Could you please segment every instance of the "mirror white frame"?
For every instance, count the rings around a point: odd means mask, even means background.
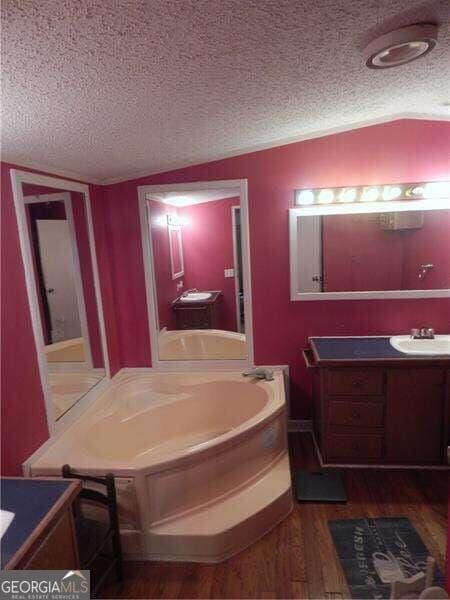
[[[307,216],[340,215],[349,214],[379,213],[413,211],[420,211],[450,209],[450,200],[428,200],[387,201],[380,203],[358,203],[352,204],[348,203],[323,205],[314,205],[289,209],[289,237],[290,259],[290,287],[291,301],[336,300],[371,299],[431,298],[450,297],[450,289],[418,290],[359,291],[355,292],[299,292],[299,271],[300,261],[298,253],[298,236],[297,219]]]
[[[244,369],[254,365],[252,303],[249,228],[247,180],[236,180],[212,181],[178,184],[172,184],[137,186],[138,194],[142,244],[146,289],[148,320],[150,337],[152,368],[162,371],[197,370],[221,370]],[[226,359],[220,360],[160,360],[158,348],[159,324],[157,309],[157,294],[152,245],[150,235],[150,213],[147,203],[148,195],[169,192],[183,193],[210,189],[214,190],[234,188],[239,190],[241,213],[241,229],[243,276],[245,295],[244,299],[245,329],[247,356],[245,360]]]
[[[13,169],[11,173],[12,186],[25,279],[40,376],[46,410],[48,429],[51,438],[58,435],[65,429],[108,387],[110,379],[110,372],[102,303],[99,278],[88,185],[66,180]],[[95,293],[105,372],[105,377],[95,386],[84,395],[63,415],[55,421],[49,381],[49,372],[44,350],[45,345],[39,308],[38,291],[33,265],[32,251],[28,232],[26,212],[26,203],[23,191],[22,184],[32,184],[67,191],[83,193],[93,273]]]

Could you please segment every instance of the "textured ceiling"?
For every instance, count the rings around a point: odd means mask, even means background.
[[[104,181],[206,161],[362,123],[412,113],[439,117],[448,114],[450,67],[450,2],[444,0],[98,0],[2,0],[3,155],[6,160],[80,174],[92,181]],[[411,23],[428,21],[441,24],[438,49],[412,64],[384,71],[371,71],[363,66],[361,49],[374,36]]]
[[[181,207],[194,205],[212,201],[238,197],[240,194],[240,188],[229,188],[227,189],[210,189],[206,190],[192,191],[156,192],[148,192],[147,197],[165,204],[177,207]]]

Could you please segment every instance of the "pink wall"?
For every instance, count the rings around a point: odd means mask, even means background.
[[[291,369],[293,418],[310,418],[310,380],[299,351],[306,345],[308,335],[388,334],[406,332],[419,323],[429,325],[439,331],[448,330],[449,299],[291,302],[289,290],[288,208],[292,207],[294,188],[344,186],[429,180],[450,179],[450,122],[402,120],[257,152],[108,186],[107,193],[112,273],[118,316],[117,326],[121,357],[123,366],[150,366],[150,352],[145,299],[145,290],[136,185],[189,182],[243,178],[248,180],[255,359],[257,364],[289,364]]]
[[[30,171],[7,163],[1,163],[1,259],[2,263],[1,316],[2,335],[1,340],[2,369],[1,376],[1,424],[2,430],[1,443],[2,475],[21,474],[21,463],[48,438],[48,433],[43,395],[41,387],[25,282],[9,171],[13,168]],[[119,368],[121,363],[119,342],[116,327],[116,317],[108,245],[108,236],[105,226],[105,188],[90,185],[90,190],[97,254],[99,267],[111,370],[113,375]]]
[[[9,175],[9,165],[2,163],[1,176],[1,239],[2,243],[1,260],[2,267],[1,314],[1,354],[2,358],[1,397],[1,409],[2,475],[18,474],[21,462],[47,439],[48,435],[45,410],[35,348],[19,243],[18,233]]]
[[[201,290],[221,290],[222,294],[218,307],[218,318],[217,327],[229,331],[237,331],[236,305],[235,294],[235,278],[224,278],[224,268],[234,268],[233,245],[232,212],[231,207],[239,205],[239,198],[231,198],[189,206],[179,209],[180,216],[186,219],[186,223],[183,227],[183,249],[186,269],[184,279],[185,289],[194,288]]]

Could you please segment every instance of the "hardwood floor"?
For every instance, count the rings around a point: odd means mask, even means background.
[[[414,471],[358,470],[343,470],[349,501],[344,505],[308,504],[295,503],[294,510],[288,518],[251,547],[221,564],[125,562],[125,584],[120,591],[113,583],[103,588],[103,598],[275,598],[333,599],[350,597],[327,526],[327,521],[333,519],[391,516],[404,516],[410,519],[440,567],[444,568],[446,541],[447,503],[447,473],[443,471]],[[318,466],[310,434],[296,434],[289,435],[292,468],[313,468]]]

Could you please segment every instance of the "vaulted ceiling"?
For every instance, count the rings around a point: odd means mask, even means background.
[[[352,126],[407,115],[440,118],[448,115],[450,70],[450,3],[444,0],[107,0],[2,0],[3,158],[14,162],[76,174],[92,181],[108,181],[198,163]],[[438,48],[416,62],[393,69],[374,71],[363,66],[362,47],[376,35],[417,22],[440,23]]]

